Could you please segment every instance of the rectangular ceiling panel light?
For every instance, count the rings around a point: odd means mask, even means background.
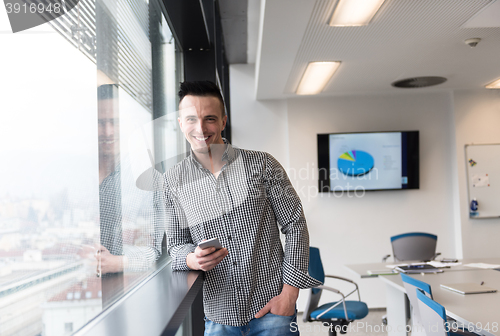
[[[485,86],[485,88],[490,89],[500,89],[500,79],[499,79]]]
[[[312,95],[320,93],[324,88],[327,84],[339,66],[341,62],[310,62],[307,67],[297,88],[296,94],[301,95]]]
[[[329,24],[331,26],[361,26],[368,25],[385,0],[339,0]]]

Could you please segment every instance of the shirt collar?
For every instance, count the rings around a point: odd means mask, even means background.
[[[226,161],[229,164],[233,162],[235,158],[235,151],[231,144],[224,138],[222,138],[223,141],[226,146],[225,150],[222,156],[222,161]],[[190,156],[191,162],[197,166],[199,168],[204,168],[201,164],[196,158],[194,154],[192,148],[190,151],[191,155]]]
[[[222,138],[225,144],[226,144],[226,148],[222,156],[222,161],[227,161],[228,163],[232,163],[233,160],[234,162],[235,156],[235,151],[231,144],[224,138]]]

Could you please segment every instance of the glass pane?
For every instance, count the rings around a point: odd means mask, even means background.
[[[7,15],[1,6],[0,14],[0,41],[3,51],[0,56],[0,91],[8,94],[2,95],[0,124],[0,335],[71,335],[156,270],[156,261],[160,256],[164,229],[161,173],[184,151],[176,120],[176,91],[180,79],[177,71],[175,42],[161,15],[157,11],[152,18],[148,1],[135,1],[133,11],[130,2],[103,1],[91,2],[83,0],[73,11],[91,8],[80,23],[60,20],[59,25],[44,24],[21,33],[11,34]],[[164,86],[157,96],[153,96],[153,83]]]
[[[0,35],[2,48],[13,52],[2,52],[0,91],[6,93],[2,97],[0,120],[0,254],[0,334],[39,335],[65,335],[77,329],[101,310],[101,281],[95,275],[95,259],[86,257],[87,247],[99,243],[99,219],[97,134],[96,65],[47,25],[41,25],[25,33]],[[2,30],[9,30],[7,18],[2,10]]]

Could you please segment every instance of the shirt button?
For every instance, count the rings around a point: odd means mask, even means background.
[[[232,238],[230,234],[228,237],[228,240],[232,240]]]
[[[234,264],[236,267],[237,263],[238,262],[233,262],[233,266]]]

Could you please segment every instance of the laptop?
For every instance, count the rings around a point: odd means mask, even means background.
[[[497,290],[493,288],[479,284],[480,283],[458,283],[456,284],[442,284],[440,285],[442,288],[450,290],[464,295],[467,294],[492,293],[497,292]]]
[[[393,269],[386,269],[382,270],[367,270],[367,274],[370,275],[386,275],[399,274],[398,272]]]

